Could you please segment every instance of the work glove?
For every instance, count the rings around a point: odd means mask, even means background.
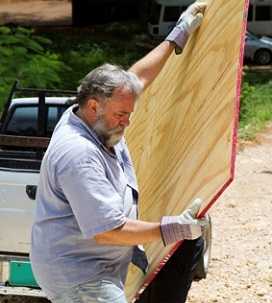
[[[175,50],[176,54],[180,54],[185,46],[190,34],[194,32],[200,25],[203,19],[203,15],[206,7],[208,5],[204,2],[196,2],[188,7],[186,11],[182,13],[174,28],[173,29],[166,38],[165,40],[173,42],[176,44]]]
[[[191,205],[181,215],[177,216],[166,216],[162,217],[161,222],[161,233],[163,242],[165,246],[178,241],[183,240],[193,240],[199,238],[202,234],[202,233],[205,228],[209,223],[207,215],[202,218],[198,219],[196,218],[199,211],[202,203],[202,199],[195,199]]]

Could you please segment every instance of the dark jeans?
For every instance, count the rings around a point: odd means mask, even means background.
[[[193,279],[193,272],[201,256],[204,246],[204,242],[202,238],[190,241],[184,241],[183,243],[172,256],[143,293],[136,303],[181,303],[185,302]]]

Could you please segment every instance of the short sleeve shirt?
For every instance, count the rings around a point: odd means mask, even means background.
[[[137,215],[137,206],[138,190],[134,171],[129,153],[124,138],[114,148],[114,153],[109,151],[98,138],[95,132],[74,114],[75,106],[71,106],[65,113],[57,125],[41,165],[40,177],[37,194],[37,207],[32,232],[31,260],[34,273],[39,283],[49,298],[54,298],[65,289],[90,281],[98,281],[102,279],[110,279],[123,286],[132,253],[132,247],[126,246],[98,245],[94,239],[95,235],[112,230],[124,224],[127,218],[136,219]]]

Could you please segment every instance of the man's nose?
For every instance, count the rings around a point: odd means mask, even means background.
[[[129,126],[130,122],[130,117],[123,117],[120,121],[119,125],[123,127],[125,127]]]

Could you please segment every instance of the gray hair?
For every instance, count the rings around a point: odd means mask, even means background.
[[[81,82],[81,84],[78,88],[77,103],[82,106],[91,98],[97,99],[99,101],[104,101],[108,98],[112,97],[115,89],[120,88],[126,88],[133,94],[136,100],[142,90],[143,86],[137,75],[131,72],[123,70],[121,67],[114,65],[106,63],[101,66],[96,68],[89,73],[85,77]]]

